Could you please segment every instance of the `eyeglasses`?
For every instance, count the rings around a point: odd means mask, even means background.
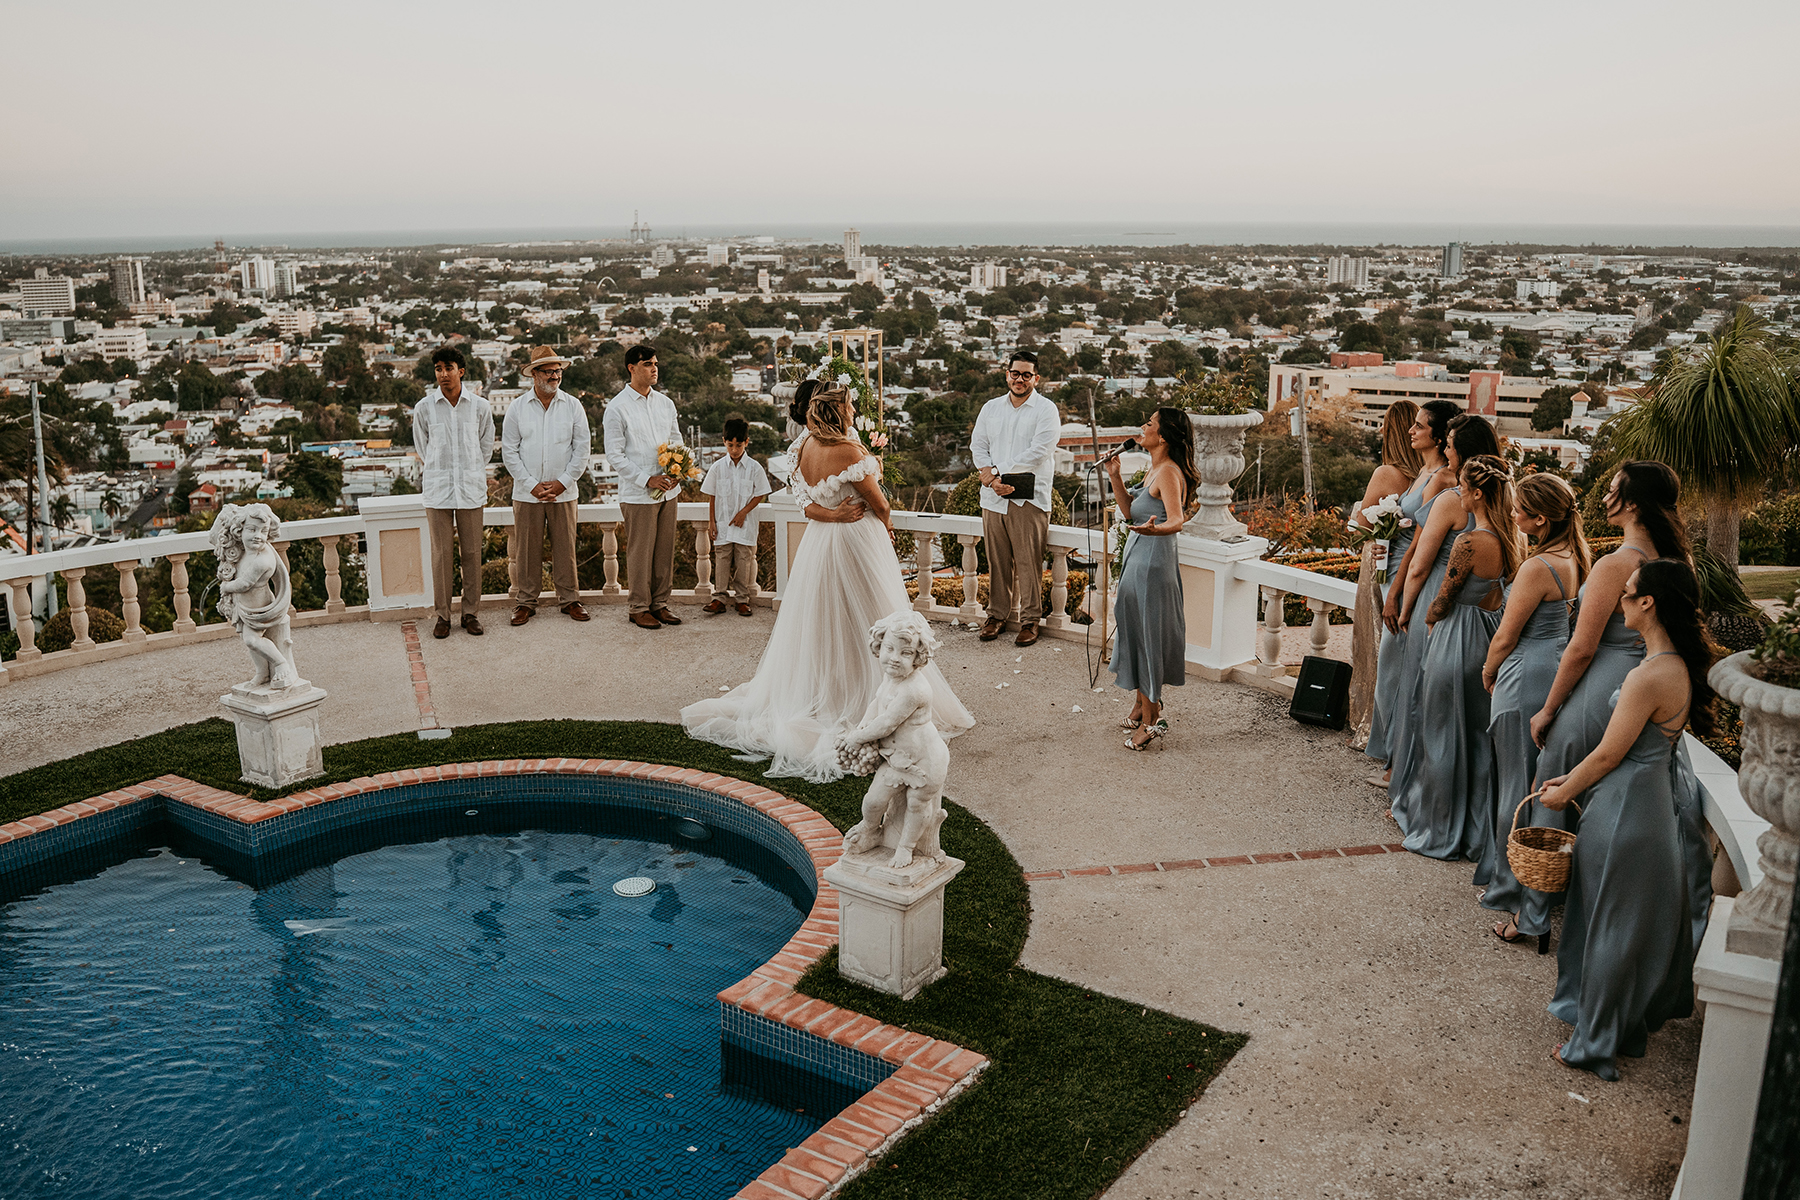
[[[563,376],[564,372],[563,368],[535,368],[532,373],[548,378],[559,378]]]
[[[1036,377],[1036,373],[1032,371],[1021,371],[1009,370],[1007,373],[1010,378],[1021,380],[1029,380]]]

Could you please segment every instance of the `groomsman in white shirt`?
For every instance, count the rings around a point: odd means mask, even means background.
[[[668,607],[672,589],[678,491],[677,481],[662,473],[658,460],[658,447],[682,443],[674,401],[655,389],[659,371],[654,348],[640,343],[630,348],[625,359],[630,382],[608,403],[603,416],[603,449],[619,479],[618,494],[627,542],[626,562],[629,590],[629,620],[643,630],[682,624]]]
[[[586,469],[591,446],[590,426],[581,401],[559,389],[564,369],[572,360],[558,356],[553,346],[532,347],[527,370],[533,389],[532,396],[519,398],[508,409],[503,420],[502,455],[513,482],[513,626],[525,625],[535,613],[540,597],[543,539],[548,527],[552,551],[552,578],[561,611],[578,622],[590,619],[579,599],[575,559],[578,501],[577,482]]]
[[[971,442],[972,459],[980,474],[984,545],[990,573],[990,596],[980,641],[994,641],[1015,615],[1020,625],[1015,645],[1031,646],[1038,638],[1042,601],[1042,575],[1056,450],[1060,433],[1060,416],[1055,404],[1035,391],[1038,380],[1036,355],[1020,349],[1011,356],[1006,374],[1008,393],[985,403],[978,417]]]
[[[495,428],[490,402],[463,385],[467,362],[457,347],[445,345],[431,355],[437,386],[414,406],[412,418],[413,443],[423,463],[423,500],[427,510],[432,551],[436,623],[433,636],[443,640],[450,632],[452,548],[460,548],[463,583],[461,626],[477,637],[485,632],[478,619],[482,589],[483,513],[487,499],[487,467],[495,445]]]

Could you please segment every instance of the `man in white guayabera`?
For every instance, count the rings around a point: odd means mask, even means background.
[[[483,513],[487,499],[487,468],[497,438],[490,402],[463,385],[467,362],[459,348],[445,345],[431,355],[437,386],[413,407],[412,437],[423,464],[423,501],[427,511],[431,544],[436,622],[433,636],[441,640],[450,634],[451,591],[454,549],[460,549],[463,588],[460,622],[465,632],[479,636],[485,632],[477,616],[482,595]]]
[[[559,389],[564,369],[572,361],[559,356],[551,345],[532,347],[526,372],[534,391],[510,404],[503,421],[501,455],[513,482],[513,626],[524,625],[535,613],[541,593],[543,540],[548,528],[552,552],[552,579],[561,611],[578,622],[590,619],[579,600],[575,556],[579,478],[585,473],[591,446],[590,426],[581,401]]]
[[[1060,415],[1054,403],[1036,392],[1037,362],[1035,354],[1020,349],[1012,354],[1006,374],[1008,393],[986,402],[977,418],[971,444],[972,459],[979,472],[984,544],[990,573],[989,600],[979,640],[986,642],[996,639],[1015,615],[1020,625],[1015,645],[1030,646],[1037,640],[1042,607],[1042,572],[1049,521],[1055,454],[1060,432]]]
[[[630,382],[608,403],[603,418],[603,449],[619,479],[618,495],[626,538],[626,566],[629,591],[629,620],[643,630],[682,624],[668,607],[672,589],[678,493],[677,481],[663,473],[657,457],[660,446],[681,444],[677,411],[671,399],[655,389],[659,370],[654,349],[641,343],[628,349],[625,360]]]

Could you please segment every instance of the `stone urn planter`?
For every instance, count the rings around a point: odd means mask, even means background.
[[[1232,483],[1245,469],[1244,440],[1247,430],[1260,424],[1264,418],[1262,412],[1250,411],[1240,414],[1218,415],[1188,413],[1195,432],[1197,468],[1201,482],[1198,492],[1199,511],[1183,530],[1202,538],[1219,541],[1247,534],[1247,527],[1231,515]]]
[[[1762,680],[1750,672],[1751,651],[1731,655],[1713,666],[1708,680],[1722,697],[1741,708],[1743,723],[1738,789],[1749,808],[1772,825],[1758,840],[1763,880],[1737,898],[1727,936],[1727,950],[1774,960],[1782,958],[1795,886],[1796,862],[1800,855],[1800,690]]]

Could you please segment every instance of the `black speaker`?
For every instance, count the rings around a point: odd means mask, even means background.
[[[1351,663],[1324,657],[1306,656],[1302,661],[1290,708],[1290,716],[1298,722],[1341,730],[1347,725],[1349,693],[1352,670]]]

